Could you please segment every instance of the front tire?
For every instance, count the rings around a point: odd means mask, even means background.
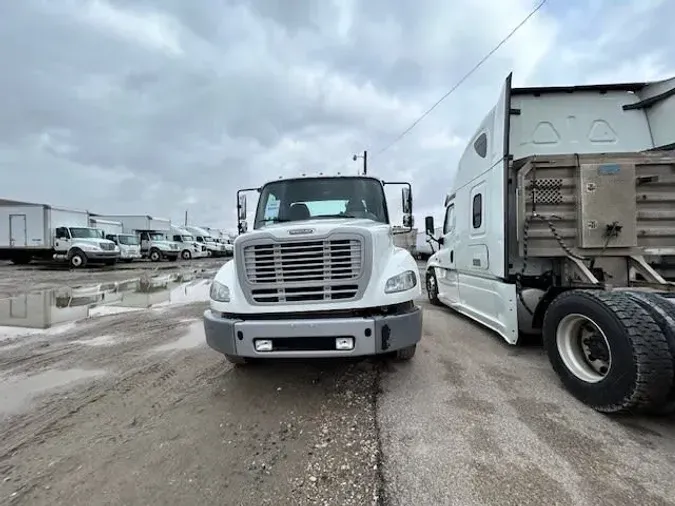
[[[551,364],[565,386],[576,398],[600,412],[611,413],[645,411],[665,403],[673,383],[673,366],[666,338],[658,325],[650,315],[626,294],[596,290],[572,290],[562,294],[553,300],[546,312],[543,323],[543,342]]]
[[[408,347],[397,350],[394,353],[394,359],[397,361],[408,361],[412,359],[415,355],[416,351],[416,344]]]
[[[190,260],[192,257],[192,255],[190,251],[188,250],[183,250],[181,254],[182,259],[185,260]]]
[[[87,258],[85,254],[80,250],[76,250],[70,253],[69,262],[70,267],[74,269],[81,268],[85,267],[87,263]]]
[[[438,298],[438,285],[436,276],[434,270],[429,270],[426,275],[426,287],[428,299],[431,304],[439,306],[442,304]]]
[[[154,249],[150,251],[149,258],[152,262],[159,262],[161,259],[161,254],[159,250],[155,249]]]
[[[225,357],[228,362],[236,366],[241,366],[245,365],[249,363],[248,359],[244,357],[226,354],[225,353]]]

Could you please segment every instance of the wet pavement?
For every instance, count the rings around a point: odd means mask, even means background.
[[[182,265],[166,272],[152,269],[119,273],[75,273],[71,281],[60,271],[52,281],[40,270],[34,281],[11,285],[16,273],[3,280],[6,293],[0,296],[0,504],[20,505],[160,504],[223,505],[514,505],[645,506],[675,504],[675,421],[671,418],[607,417],[584,407],[562,389],[539,346],[509,347],[493,334],[445,308],[432,307],[424,301],[424,336],[414,360],[401,364],[380,360],[266,362],[236,369],[205,345],[201,316],[206,304],[210,279],[219,264],[208,265]]]

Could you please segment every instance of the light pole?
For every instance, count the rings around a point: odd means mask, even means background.
[[[364,150],[364,151],[362,155],[358,155],[354,154],[353,157],[353,161],[355,161],[359,158],[363,158],[363,175],[367,175],[367,151]]]

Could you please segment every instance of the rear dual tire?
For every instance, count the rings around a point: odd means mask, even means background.
[[[650,411],[666,404],[673,386],[673,362],[667,339],[657,322],[645,309],[626,293],[595,290],[573,290],[562,294],[553,300],[546,312],[543,324],[543,343],[553,368],[565,386],[576,398],[600,412],[612,413]]]

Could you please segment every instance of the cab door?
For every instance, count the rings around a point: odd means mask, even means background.
[[[441,249],[438,254],[438,259],[440,266],[440,276],[438,280],[439,299],[443,302],[449,305],[456,304],[459,300],[458,277],[455,262],[455,247],[456,243],[455,226],[455,205],[453,199],[447,206],[443,224]]]

